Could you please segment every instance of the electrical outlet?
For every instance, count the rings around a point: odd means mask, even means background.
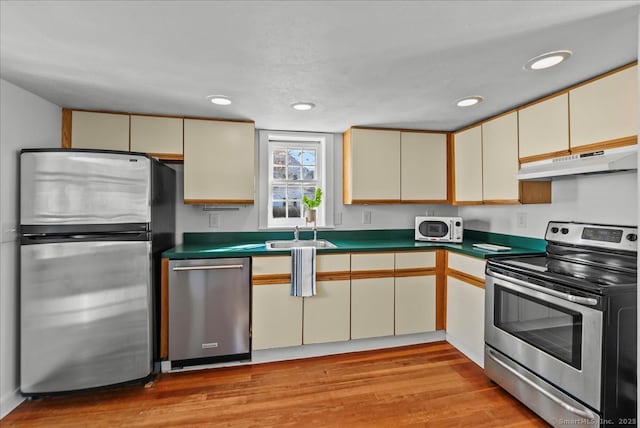
[[[527,226],[527,214],[523,212],[520,212],[516,213],[516,224],[518,228],[526,228]]]
[[[342,223],[342,214],[341,212],[337,212],[335,213],[334,214],[334,225],[341,225]]]
[[[220,226],[220,215],[216,213],[210,213],[209,216],[209,228],[219,228]]]
[[[364,210],[362,214],[362,223],[365,224],[371,224],[371,211],[368,210]]]

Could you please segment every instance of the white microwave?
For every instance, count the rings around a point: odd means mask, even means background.
[[[415,241],[422,241],[449,242],[462,242],[463,236],[463,222],[461,217],[440,217],[418,216],[415,220]]]

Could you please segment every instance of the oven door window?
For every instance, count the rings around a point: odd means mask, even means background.
[[[494,325],[499,328],[579,370],[581,369],[582,338],[582,314],[523,294],[497,286],[494,289]]]
[[[421,235],[428,237],[440,238],[447,237],[449,233],[449,229],[448,225],[444,222],[440,221],[422,221],[419,226],[419,231]]]

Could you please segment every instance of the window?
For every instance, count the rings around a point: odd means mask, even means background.
[[[323,190],[323,201],[317,210],[317,226],[327,226],[327,207],[332,207],[332,203],[328,203],[332,196],[327,184],[332,184],[332,180],[327,180],[326,168],[327,134],[312,134],[304,133],[260,131],[260,147],[261,177],[259,201],[260,205],[260,226],[270,228],[288,228],[296,226],[311,227],[313,224],[306,224],[306,213],[302,202],[304,196],[314,199],[317,187]],[[334,142],[332,135],[328,134],[330,143]]]

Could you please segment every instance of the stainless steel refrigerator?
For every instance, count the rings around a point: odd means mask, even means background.
[[[47,394],[107,386],[145,378],[153,372],[157,360],[156,327],[158,319],[159,274],[160,252],[174,245],[175,211],[175,174],[172,169],[143,154],[107,151],[56,149],[27,149],[20,152],[20,378],[21,392],[26,395]]]

